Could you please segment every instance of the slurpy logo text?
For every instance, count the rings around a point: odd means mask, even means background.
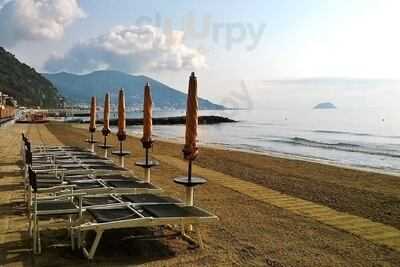
[[[183,20],[181,25],[176,21],[169,17],[163,17],[157,12],[154,17],[142,16],[136,20],[136,25],[151,25],[161,29],[167,35],[172,33],[174,26],[182,29],[184,33],[184,38],[189,41],[211,41],[217,45],[222,45],[225,49],[230,50],[238,46],[243,45],[247,51],[251,51],[257,48],[265,32],[266,24],[262,23],[256,24],[248,22],[220,22],[214,21],[213,16],[205,16],[199,19],[192,13],[189,13],[183,17]]]

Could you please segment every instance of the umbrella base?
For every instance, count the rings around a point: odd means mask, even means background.
[[[148,169],[146,168],[151,168],[155,166],[159,166],[160,165],[158,161],[154,160],[148,160],[147,164],[146,161],[147,160],[140,160],[136,162],[135,161],[135,165],[139,167],[145,168]]]
[[[123,151],[118,150],[116,151],[115,151],[110,152],[114,155],[122,157],[125,156],[130,155],[131,153],[130,151],[122,150]]]
[[[190,180],[189,179],[187,176],[182,176],[174,178],[174,182],[178,184],[183,185],[187,187],[193,187],[204,184],[208,181],[207,180],[201,177],[192,176]]]
[[[97,147],[104,149],[107,149],[112,148],[112,145],[106,145],[102,144],[104,145],[98,145]]]

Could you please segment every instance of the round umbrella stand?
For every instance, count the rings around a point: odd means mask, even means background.
[[[193,177],[182,176],[174,178],[174,182],[177,184],[185,186],[186,192],[186,204],[190,206],[194,206],[194,188],[201,185],[206,184],[207,180],[201,177]]]
[[[124,167],[124,160],[125,156],[127,156],[131,154],[131,152],[126,150],[122,150],[122,142],[120,142],[120,149],[118,150],[112,151],[112,155],[119,156],[120,160],[120,165],[123,169]]]
[[[104,143],[101,145],[96,146],[98,147],[105,150],[104,158],[105,157],[106,159],[108,156],[108,149],[112,148],[112,145],[107,144],[107,140],[106,142],[107,137],[105,135],[104,139]]]
[[[146,159],[137,161],[135,164],[136,166],[141,167],[144,169],[145,173],[145,179],[147,183],[150,183],[150,170],[152,167],[159,166],[159,162],[155,160],[149,160],[147,157]]]
[[[93,154],[95,152],[94,147],[94,145],[98,142],[94,139],[93,134],[94,133],[91,133],[90,138],[85,140],[85,142],[90,144],[91,146],[90,150]]]

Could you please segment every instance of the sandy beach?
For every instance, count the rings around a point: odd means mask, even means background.
[[[168,238],[156,240],[140,240],[127,238],[133,233],[125,230],[107,233],[101,242],[95,259],[90,262],[83,258],[79,251],[73,253],[69,248],[47,247],[58,241],[67,238],[64,230],[51,226],[43,232],[44,249],[42,255],[33,257],[30,251],[30,241],[26,233],[27,222],[22,206],[22,180],[19,168],[19,134],[23,129],[34,143],[61,144],[86,147],[87,130],[72,124],[53,123],[45,125],[17,125],[0,129],[0,198],[1,202],[0,247],[0,266],[132,266],[142,264],[146,266],[400,266],[400,177],[347,169],[315,163],[202,146],[194,168],[195,174],[207,178],[209,182],[197,190],[195,204],[215,214],[220,218],[218,223],[201,227],[205,244],[204,250],[195,249],[188,243],[178,238]],[[182,159],[182,145],[175,142],[156,141],[152,154],[162,164],[152,171],[153,182],[164,189],[168,194],[184,199],[183,189],[173,183],[173,178],[185,173],[185,163]],[[128,137],[125,147],[133,153],[126,161],[126,165],[135,175],[142,177],[144,171],[134,166],[134,162],[143,158],[143,151],[138,138]],[[102,137],[99,131],[95,137],[100,141]],[[112,143],[116,146],[116,137],[112,136]],[[103,154],[102,149],[96,149],[97,153]]]

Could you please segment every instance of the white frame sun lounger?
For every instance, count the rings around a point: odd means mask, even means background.
[[[73,188],[70,187],[71,191],[64,193],[66,194],[41,197],[38,196],[38,191],[35,174],[31,169],[29,169],[30,177],[30,182],[29,191],[31,196],[28,208],[28,218],[29,222],[28,231],[33,240],[33,254],[41,254],[40,223],[39,218],[43,216],[57,217],[62,216],[68,216],[68,227],[71,239],[71,245],[74,250],[75,244],[72,226],[74,225],[72,217],[76,214],[78,221],[82,216],[82,197],[86,194],[81,192],[79,193],[73,192]],[[49,193],[56,189],[55,188],[41,190],[43,192]],[[75,197],[79,199],[77,206],[74,202]],[[69,186],[65,185],[58,188],[62,187],[64,189]]]
[[[137,211],[137,206],[131,204],[123,203],[124,204],[110,205],[106,207],[98,207],[86,210],[107,209],[112,209],[126,207],[132,211],[132,215],[134,214],[138,216],[137,218],[117,220],[118,221],[104,222],[90,222],[82,223],[81,225],[73,227],[73,232],[77,239],[78,248],[82,248],[84,255],[89,259],[93,259],[100,241],[104,232],[105,231],[115,229],[134,228],[143,227],[166,226],[176,225],[180,226],[180,234],[185,239],[198,244],[202,249],[203,245],[201,234],[199,229],[197,229],[197,236],[198,240],[197,242],[185,232],[185,225],[193,225],[216,222],[218,217],[200,208],[192,206],[185,206],[184,204],[178,205],[183,208],[189,207],[193,208],[207,215],[208,216],[176,217],[146,217]],[[95,238],[89,250],[88,250],[83,242],[85,234],[89,231],[94,231],[96,234]],[[83,233],[83,239],[82,236],[82,231]]]

